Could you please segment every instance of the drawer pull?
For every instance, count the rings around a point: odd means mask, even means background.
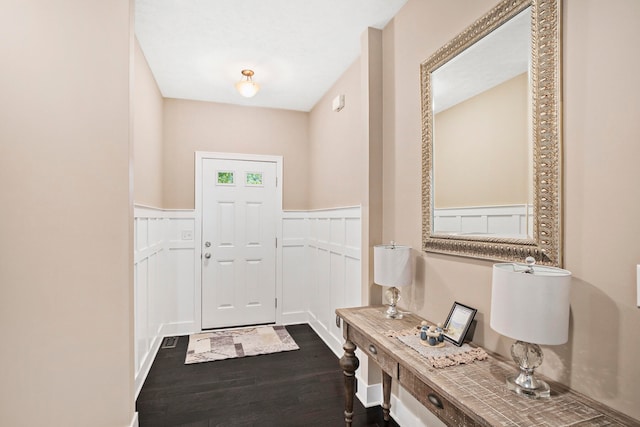
[[[443,405],[441,401],[438,396],[432,393],[429,393],[428,396],[427,395],[429,401],[435,406],[440,409],[443,409]]]
[[[339,316],[337,315],[336,314],[335,323],[337,328],[340,328],[341,326],[341,320]]]
[[[378,354],[377,353],[377,351],[374,345],[372,344],[370,344],[368,349],[370,350],[368,351],[374,355]]]

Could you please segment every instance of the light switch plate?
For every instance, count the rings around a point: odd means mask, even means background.
[[[640,309],[640,264],[638,265],[637,266],[637,307],[639,307]]]

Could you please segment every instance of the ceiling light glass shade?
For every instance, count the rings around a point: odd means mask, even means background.
[[[239,82],[235,86],[239,93],[243,96],[248,98],[252,97],[259,91],[260,87],[257,83],[253,82],[252,77],[255,73],[251,70],[242,70],[242,74],[243,76]]]

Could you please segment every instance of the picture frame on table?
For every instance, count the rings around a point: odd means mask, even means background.
[[[475,316],[477,309],[467,306],[456,301],[454,303],[444,324],[444,338],[448,341],[457,346],[461,346],[462,345]]]

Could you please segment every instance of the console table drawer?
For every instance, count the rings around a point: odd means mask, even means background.
[[[385,372],[393,378],[397,378],[398,372],[398,364],[396,360],[378,346],[365,337],[364,335],[349,327],[348,339],[354,343],[360,350],[366,354]]]
[[[463,413],[458,408],[435,391],[423,382],[410,371],[400,365],[399,370],[399,383],[427,408],[447,424],[451,426],[475,426],[479,425],[474,420]]]

